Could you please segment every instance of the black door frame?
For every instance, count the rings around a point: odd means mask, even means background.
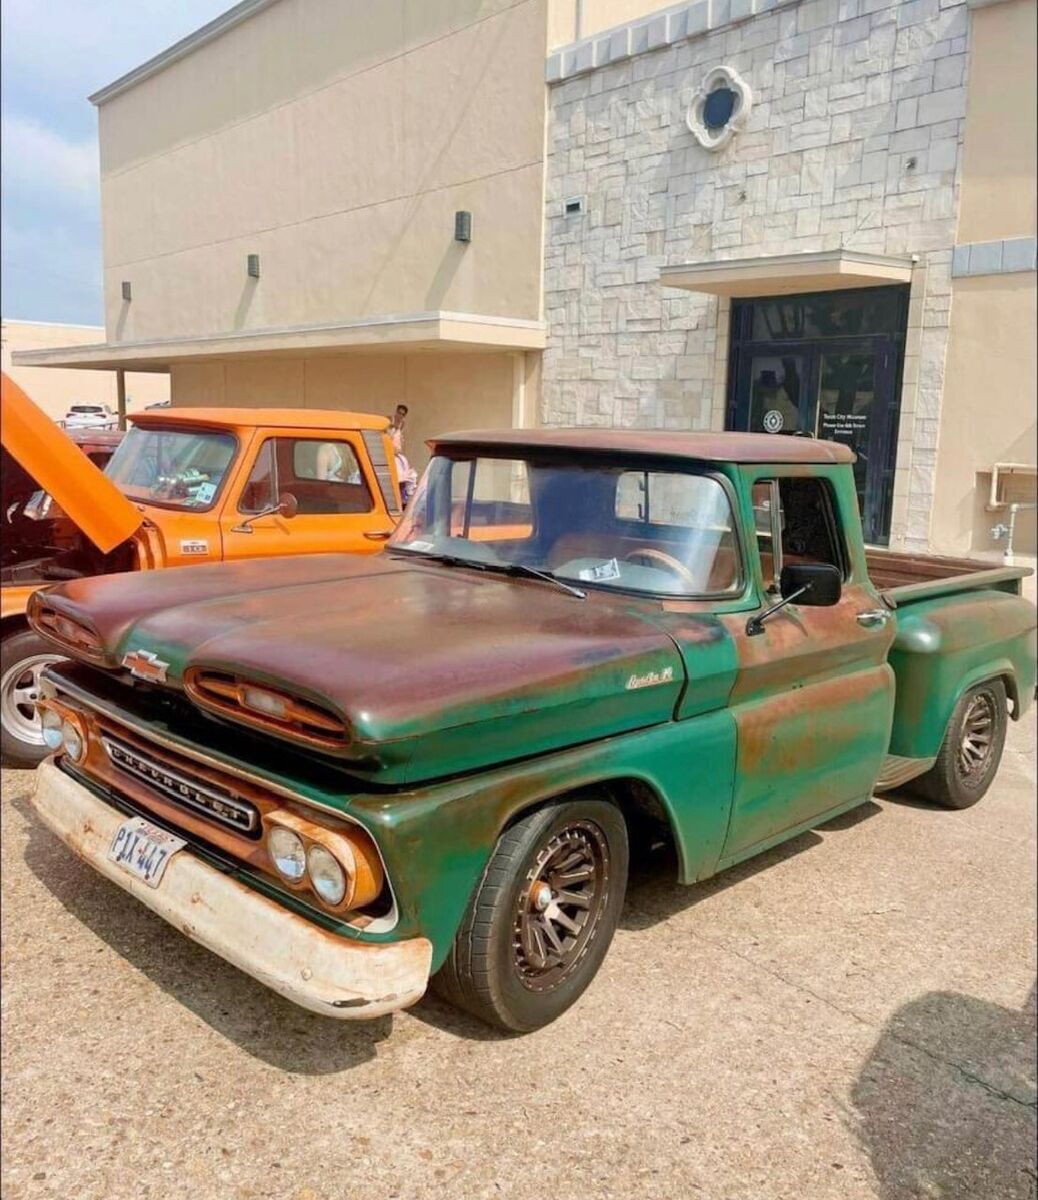
[[[726,417],[726,429],[749,429],[751,398],[747,375],[753,356],[777,357],[799,355],[807,359],[802,394],[813,408],[814,434],[817,428],[820,365],[822,354],[874,353],[875,357],[874,410],[869,439],[869,469],[862,519],[866,542],[885,546],[889,541],[908,304],[908,287],[898,286],[897,329],[861,334],[830,336],[789,337],[772,340],[752,338],[752,304],[774,300],[803,301],[876,289],[850,289],[846,292],[809,293],[733,300],[731,312]]]

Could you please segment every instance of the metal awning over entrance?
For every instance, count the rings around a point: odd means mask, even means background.
[[[910,283],[914,262],[909,258],[867,254],[842,249],[822,252],[691,263],[661,268],[660,279],[664,286],[720,296],[744,298],[819,292]]]
[[[242,356],[305,357],[360,352],[408,352],[418,350],[461,352],[484,352],[544,349],[547,334],[543,322],[513,318],[437,311],[414,314],[371,317],[340,323],[236,331],[205,336],[105,343],[15,352],[12,361],[19,366],[62,367],[143,372],[167,372],[174,363],[215,361]]]

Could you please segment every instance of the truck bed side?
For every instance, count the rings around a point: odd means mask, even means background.
[[[1000,590],[1020,595],[1020,580],[1030,572],[1028,568],[998,566],[986,561],[952,557],[901,554],[885,550],[867,549],[866,558],[869,578],[893,608],[905,601],[956,594],[963,591],[994,587]]]

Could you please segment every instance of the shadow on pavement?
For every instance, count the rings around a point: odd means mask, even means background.
[[[493,1042],[510,1040],[524,1036],[493,1027],[442,999],[430,988],[419,1003],[407,1011],[409,1015],[423,1023],[455,1037],[471,1041]]]
[[[904,808],[928,811],[940,816],[954,815],[956,811],[969,811],[967,810],[957,810],[946,808],[923,796],[916,794],[910,790],[910,783],[883,793],[883,799]]]
[[[1036,1195],[1035,1144],[1035,989],[1019,1012],[963,993],[931,992],[897,1010],[888,1022],[852,1090],[856,1132],[870,1158],[881,1200],[1030,1200]]]
[[[667,845],[649,855],[639,855],[633,859],[625,906],[619,928],[630,931],[646,929],[702,902],[822,843],[819,832],[847,830],[881,812],[881,806],[870,801],[857,808],[769,850],[744,861],[701,883],[686,886],[677,882],[678,865],[674,846]]]
[[[343,1022],[311,1013],[287,1001],[177,931],[83,863],[39,821],[26,797],[11,802],[29,826],[24,860],[37,879],[78,920],[120,956],[178,1002],[247,1053],[284,1071],[305,1075],[329,1074],[347,1070],[375,1057],[378,1043],[391,1034],[393,1017],[387,1016],[367,1021]]]

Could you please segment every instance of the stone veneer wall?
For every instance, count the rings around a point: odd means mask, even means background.
[[[742,0],[737,10],[769,9],[732,22],[727,0],[709,0],[717,28],[587,70],[609,56],[608,43],[576,45],[548,63],[550,85],[545,245],[545,305],[550,339],[543,363],[543,423],[704,429],[723,427],[727,384],[728,301],[664,287],[658,280],[663,265],[838,249],[918,258],[912,278],[890,545],[909,550],[927,548],[950,306],[958,176],[965,114],[968,12],[962,0]],[[685,124],[685,111],[705,72],[723,63],[735,68],[754,92],[750,120],[726,147],[715,154],[700,147]],[[645,43],[645,31],[631,26],[611,43],[629,50]],[[584,214],[563,216],[563,201],[584,196]]]

